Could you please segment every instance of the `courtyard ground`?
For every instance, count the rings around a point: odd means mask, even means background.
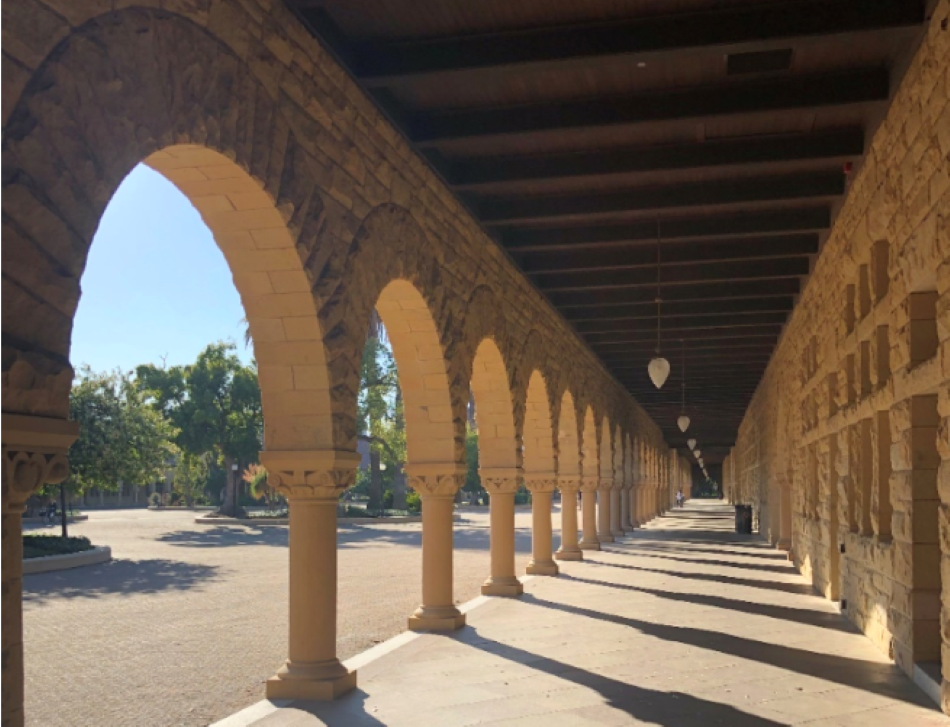
[[[206,725],[263,698],[264,684],[287,656],[287,530],[285,526],[211,526],[194,524],[194,512],[129,510],[89,511],[90,521],[70,526],[70,534],[87,536],[96,544],[110,545],[115,559],[110,564],[24,577],[24,623],[27,722],[37,727]],[[339,538],[339,654],[344,660],[405,630],[407,616],[419,605],[421,593],[421,524],[343,526]],[[460,603],[477,596],[489,569],[488,509],[466,510],[456,527],[455,596]],[[530,556],[530,511],[520,507],[516,518],[518,572],[522,572]]]

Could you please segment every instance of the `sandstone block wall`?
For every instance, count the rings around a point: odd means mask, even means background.
[[[950,30],[950,1],[939,1],[923,40],[902,79],[885,118],[869,143],[869,154],[851,182],[843,205],[741,427],[739,438],[723,469],[730,498],[754,503],[761,530],[777,541],[787,534],[795,562],[825,596],[842,601],[845,614],[909,673],[921,662],[944,662],[944,709],[950,702],[950,395]]]

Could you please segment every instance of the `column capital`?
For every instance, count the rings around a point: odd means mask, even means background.
[[[580,485],[579,489],[583,492],[595,491],[598,489],[599,479],[597,476],[585,475],[580,478]]]
[[[453,498],[459,489],[464,485],[468,466],[464,463],[407,463],[404,468],[407,476],[407,484],[423,498],[438,497]]]
[[[523,480],[523,473],[522,469],[517,467],[503,468],[489,468],[479,468],[479,474],[483,486],[490,494],[515,493]]]
[[[260,452],[260,462],[268,472],[268,484],[290,500],[336,501],[343,491],[355,483],[356,472],[361,458],[357,452],[342,450],[268,450]]]
[[[598,490],[609,490],[613,489],[616,485],[615,481],[611,478],[607,478],[601,477],[598,482]]]
[[[556,486],[563,492],[568,492],[575,493],[580,489],[581,479],[578,475],[565,475],[567,476],[556,475]]]
[[[548,473],[526,473],[524,476],[524,482],[527,489],[533,493],[553,493],[559,484],[558,476],[552,472]]]
[[[11,414],[2,414],[2,444],[3,462],[2,485],[2,505],[4,513],[21,513],[29,496],[43,484],[57,484],[66,479],[69,473],[67,451],[79,434],[79,423],[66,420]]]

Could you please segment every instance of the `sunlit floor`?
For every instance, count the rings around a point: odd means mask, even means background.
[[[70,526],[71,534],[86,535],[96,543],[111,546],[115,560],[108,564],[24,578],[24,627],[27,724],[34,727],[149,727],[163,725],[207,725],[264,698],[264,682],[287,658],[287,528],[197,525],[194,512],[129,510],[89,511],[90,521]],[[344,525],[340,527],[338,649],[344,659],[404,631],[408,615],[419,605],[421,594],[421,525]],[[455,596],[462,602],[475,597],[489,572],[488,509],[465,510],[455,528]],[[530,557],[530,510],[520,507],[516,517],[518,567],[522,572]]]
[[[586,562],[565,564],[560,578],[532,578],[521,600],[492,599],[468,613],[469,626],[451,636],[427,635],[403,638],[404,644],[359,669],[359,690],[334,703],[260,704],[228,721],[228,725],[330,725],[337,726],[506,724],[556,726],[649,724],[673,727],[799,725],[879,727],[950,724],[923,693],[836,612],[833,605],[816,594],[779,553],[755,538],[732,534],[733,518],[728,506],[694,501],[600,553],[586,553]]]

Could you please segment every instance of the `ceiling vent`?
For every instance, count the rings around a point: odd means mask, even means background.
[[[732,54],[727,55],[727,76],[777,72],[789,70],[792,56],[792,48]]]

